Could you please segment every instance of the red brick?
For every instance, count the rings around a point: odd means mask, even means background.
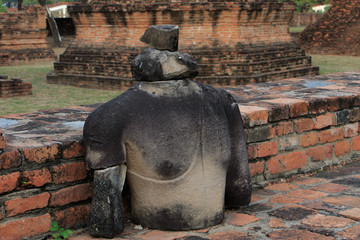
[[[27,237],[39,235],[48,232],[50,227],[51,227],[51,217],[49,213],[43,215],[34,217],[27,218],[1,224],[0,225],[0,236],[6,236],[7,238],[5,239],[21,239]]]
[[[137,235],[136,238],[146,240],[167,240],[180,239],[184,237],[188,236],[188,233],[182,232],[172,232],[156,230],[151,230],[153,231],[149,231],[144,234],[140,235]]]
[[[8,144],[4,136],[3,137],[0,131],[0,149],[4,149],[8,147]]]
[[[265,165],[265,161],[259,161],[255,163],[249,163],[250,175],[253,176],[260,174],[263,174],[264,173]]]
[[[279,151],[289,151],[294,150],[298,147],[299,143],[299,138],[296,134],[296,136],[291,136],[281,138],[277,141],[279,141]]]
[[[357,221],[360,221],[360,208],[351,208],[353,209],[343,210],[345,211],[340,211],[338,214]]]
[[[345,136],[345,138],[353,137],[358,135],[359,123],[352,123],[354,124],[349,124],[344,126]]]
[[[352,223],[355,221],[346,218],[340,217],[330,216],[326,216],[321,214],[317,214],[313,216],[312,216],[309,218],[302,221],[302,224],[307,225],[312,227],[331,228],[340,228],[347,227],[345,226]]]
[[[22,149],[24,153],[25,159],[29,162],[43,163],[47,161],[52,161],[58,158],[59,156],[59,150],[58,145],[53,145],[51,146],[46,146],[38,148],[34,148]]]
[[[317,178],[311,177],[312,178],[308,178],[295,181],[293,183],[301,185],[312,185],[323,182],[325,180],[321,178]]]
[[[305,119],[301,119],[295,120],[296,128],[296,132],[299,133],[313,130],[315,127],[315,125],[312,119],[308,118],[303,118]]]
[[[47,207],[49,198],[50,198],[50,194],[46,192],[41,194],[31,196],[26,198],[18,198],[11,200],[5,201],[5,205],[6,215],[7,217],[14,216],[19,214],[24,213],[30,210],[43,208]]]
[[[0,176],[0,194],[14,190],[17,186],[18,181],[20,176],[20,172],[16,172],[9,174]]]
[[[82,205],[68,208],[64,210],[58,211],[54,213],[54,217],[57,222],[61,227],[72,228],[76,228],[81,226],[85,226],[89,215],[90,209],[90,204],[86,204],[88,205]]]
[[[259,158],[264,157],[276,155],[278,152],[278,143],[276,142],[266,142],[258,144],[252,145],[251,145],[247,148],[249,149],[248,151],[252,154],[249,154],[249,159]]]
[[[360,121],[360,108],[354,108],[356,109],[352,109],[350,112],[350,121],[352,122],[356,122]]]
[[[72,163],[62,164],[58,166],[54,166],[52,170],[53,182],[57,184],[76,181],[84,179],[87,177],[87,171],[84,162],[75,162],[77,163]]]
[[[13,148],[8,148],[2,153],[0,153],[0,169],[8,169],[13,167],[17,167],[21,165],[22,163],[22,157],[20,153],[17,149]]]
[[[301,116],[308,114],[308,103],[302,100],[294,99],[292,99],[293,101],[291,105],[290,106],[290,117],[293,118]]]
[[[307,153],[309,157],[310,157],[312,161],[323,161],[327,159],[332,159],[334,150],[332,145],[323,145],[321,146],[314,147],[312,148],[307,150]]]
[[[318,132],[314,131],[313,132],[307,133],[301,136],[300,139],[301,145],[302,147],[306,147],[313,146],[317,144],[319,140],[319,137]]]
[[[309,112],[310,114],[314,114],[319,115],[317,114],[325,113],[327,110],[327,104],[328,100],[324,98],[313,98],[309,100]]]
[[[336,193],[341,192],[349,188],[350,187],[343,186],[345,185],[330,183],[327,183],[320,185],[316,187],[312,188],[312,190],[323,191],[323,192]]]
[[[343,237],[348,240],[359,240],[360,232],[360,224],[356,225],[343,231],[337,234]]]
[[[328,98],[328,111],[332,112],[335,111],[342,109],[349,108],[353,99],[354,99],[354,96],[337,96],[339,97],[334,97]]]
[[[360,149],[360,134],[359,136],[353,137],[352,140],[352,145],[353,151],[359,151]]]
[[[62,150],[62,154],[61,154],[63,159],[70,159],[74,158],[81,157],[84,155],[84,150],[83,143],[81,142],[73,142],[67,145],[64,145]]]
[[[277,136],[281,136],[289,134],[294,132],[294,126],[293,122],[287,121],[289,122],[281,122],[275,127],[276,133]]]
[[[315,240],[334,240],[334,237],[330,236],[326,236],[321,234],[312,232],[305,230],[300,230],[284,229],[286,230],[281,230],[272,232],[266,235],[272,240],[283,240],[288,239]]]
[[[226,223],[237,226],[243,226],[253,222],[259,221],[260,219],[261,218],[257,218],[251,215],[239,213],[238,213],[231,212],[227,214],[226,219]]]
[[[62,189],[57,191],[51,192],[50,203],[49,201],[49,206],[62,206],[66,205],[70,203],[82,201],[92,197],[92,189],[91,184],[85,183],[86,184],[82,184],[69,187],[65,188]]]
[[[275,218],[271,218],[269,222],[269,226],[272,228],[286,228],[286,226],[283,220],[282,220]]]
[[[283,204],[298,203],[305,201],[304,199],[300,198],[289,197],[285,195],[276,195],[272,197],[271,197],[269,201],[271,203],[279,203]]]
[[[286,196],[292,198],[297,198],[307,200],[313,200],[321,198],[328,196],[328,194],[326,193],[321,192],[307,189],[302,189],[304,190],[297,190],[289,193],[284,196]]]
[[[335,148],[335,154],[337,157],[345,155],[350,153],[351,152],[351,148],[350,144],[346,139],[345,141],[337,142],[334,144]]]
[[[45,169],[29,171],[24,171],[22,174],[22,179],[23,179],[27,182],[26,185],[30,185],[38,187],[40,187],[48,183],[51,183],[52,180],[50,172],[48,169],[44,168]]]
[[[256,106],[242,106],[241,104],[240,109],[241,113],[246,114],[246,115],[249,119],[249,126],[251,127],[257,125],[262,125],[268,123],[268,119],[269,115],[268,113],[268,109]]]
[[[302,168],[302,167],[306,166],[307,158],[306,152],[304,151],[300,151],[298,152],[294,152],[284,155],[276,156],[272,158],[268,161],[268,170],[270,174],[277,174],[283,172],[290,171],[296,169]]]
[[[334,117],[332,113],[326,113],[326,114],[318,116],[315,119],[315,129],[321,129],[330,126],[334,125]]]
[[[320,139],[321,143],[327,143],[334,142],[338,140],[342,140],[344,137],[344,128],[342,127],[338,128],[336,128],[325,130],[320,132]]]
[[[265,187],[265,189],[267,189],[281,191],[289,191],[297,189],[299,186],[293,184],[285,183],[277,183],[279,184],[275,184]]]
[[[244,232],[234,231],[225,231],[227,232],[222,232],[214,233],[210,235],[209,235],[205,238],[212,240],[249,240],[254,238],[248,236],[248,234]]]
[[[338,205],[348,206],[360,208],[360,198],[355,197],[351,196],[338,196],[336,197],[328,197],[322,200],[324,202],[333,204]]]

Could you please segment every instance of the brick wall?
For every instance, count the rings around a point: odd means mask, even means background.
[[[331,7],[324,17],[304,30],[300,35],[299,41],[304,48],[314,53],[329,54],[343,54],[360,56],[360,0],[348,0],[350,1],[333,0],[331,3]]]
[[[225,88],[238,100],[244,123],[251,176],[255,186],[262,186],[268,182],[301,173],[310,172],[324,167],[360,159],[360,93],[360,73],[325,75],[320,78],[302,78]],[[45,234],[49,228],[51,220],[55,220],[62,226],[74,229],[85,226],[92,194],[91,181],[91,173],[87,172],[84,165],[81,126],[89,113],[95,109],[97,105],[72,107],[65,109],[51,109],[29,114],[11,115],[0,118],[0,126],[5,126],[0,136],[0,216],[0,237],[7,236],[18,239],[29,236]],[[4,137],[9,140],[7,144]]]
[[[51,220],[55,220],[62,226],[73,228],[85,225],[89,210],[89,201],[92,195],[92,189],[84,163],[83,159],[78,157],[82,155],[82,146],[78,143],[73,143],[65,146],[60,144],[55,145],[30,148],[23,148],[5,147],[0,154],[0,179],[1,183],[0,190],[0,239],[21,239],[27,237],[44,234],[49,231],[51,224]]]
[[[290,23],[290,26],[295,27],[305,27],[316,22],[317,21],[321,18],[322,18],[324,14],[322,13],[314,13],[300,12],[295,12],[292,19]]]
[[[6,65],[19,62],[26,62],[40,60],[55,60],[56,58],[55,53],[49,47],[46,41],[47,32],[46,29],[46,24],[45,9],[38,6],[28,6],[30,7],[25,7],[23,11],[0,13],[0,65]]]
[[[274,1],[150,1],[140,3],[136,1],[94,1],[90,4],[72,6],[68,8],[76,27],[76,37],[74,41],[60,57],[59,62],[54,63],[54,71],[48,75],[48,82],[68,84],[76,86],[89,87],[99,87],[108,89],[125,88],[131,84],[130,62],[146,46],[138,40],[150,25],[161,24],[174,24],[180,26],[180,33],[179,50],[193,54],[199,63],[200,74],[197,81],[213,84],[245,84],[249,82],[255,82],[307,75],[318,74],[318,68],[311,66],[310,58],[292,41],[288,29],[295,6],[289,3],[278,3]]]
[[[31,95],[32,93],[32,83],[28,82],[23,82],[22,80],[18,79],[10,79],[9,80],[7,76],[1,76],[0,74],[0,98],[5,98],[18,96]]]

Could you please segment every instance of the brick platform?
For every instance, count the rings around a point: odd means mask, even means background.
[[[253,185],[261,188],[274,181],[300,174],[320,170],[328,166],[354,161],[360,159],[360,138],[359,131],[360,109],[360,73],[344,73],[317,77],[292,79],[225,88],[232,93],[239,103],[247,137],[247,146]],[[66,109],[51,109],[28,114],[19,114],[0,117],[0,181],[0,236],[18,239],[34,235],[46,235],[52,218],[63,226],[74,229],[85,226],[91,197],[91,173],[86,171],[84,164],[82,140],[82,127],[87,115],[99,105],[70,107]],[[359,221],[356,214],[360,207],[358,191],[350,184],[359,184],[359,173],[357,169],[350,180],[345,177],[350,172],[309,179],[293,184],[282,184],[255,191],[252,205],[242,210],[228,212],[225,224],[201,231],[193,232],[134,231],[130,222],[127,223],[127,229],[122,236],[128,239],[171,239],[194,235],[211,239],[221,239],[232,234],[238,237],[244,235],[244,239],[251,239],[255,236],[263,237],[268,234],[270,239],[288,239],[284,236],[303,234],[321,239],[334,239],[334,236],[359,236]],[[86,234],[77,239],[86,239]],[[318,226],[327,231],[320,231]],[[274,228],[281,228],[277,232]]]
[[[302,46],[308,51],[314,53],[339,55],[340,54],[360,56],[360,0],[349,0],[347,1],[337,0],[330,1],[331,7],[325,15],[315,23],[307,27],[300,35],[299,39]]]
[[[0,98],[5,98],[18,96],[31,95],[32,93],[32,83],[28,82],[23,82],[22,80],[18,79],[10,79],[9,80],[7,76],[0,76]]]
[[[236,85],[308,75],[318,74],[319,69],[311,65],[311,58],[292,41],[288,29],[295,6],[289,3],[277,3],[273,1],[175,1],[147,1],[143,3],[122,0],[112,1],[103,1],[95,0],[90,4],[73,6],[68,8],[76,27],[76,38],[60,57],[59,61],[54,64],[54,71],[48,74],[47,81],[51,83],[65,84],[82,87],[109,89],[126,89],[133,84],[130,71],[130,61],[146,47],[139,39],[150,25],[161,24],[174,24],[180,26],[180,33],[179,50],[194,55],[199,65],[200,74],[197,81],[214,85]]]
[[[56,59],[56,56],[52,49],[47,45],[46,37],[48,33],[46,30],[46,22],[45,9],[39,6],[27,6],[23,11],[19,11],[0,13],[0,65],[8,65],[27,62],[50,60],[52,61]]]

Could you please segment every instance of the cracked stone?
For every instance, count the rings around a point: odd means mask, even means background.
[[[302,225],[303,224],[313,227],[333,228],[339,228],[346,227],[346,225],[347,225],[354,222],[355,221],[346,218],[340,217],[331,216],[327,216],[320,214],[316,214],[316,215],[302,221]]]
[[[307,208],[300,205],[289,205],[273,211],[269,213],[270,215],[282,218],[286,220],[300,220],[310,215],[312,215],[316,213],[318,211],[311,209]]]

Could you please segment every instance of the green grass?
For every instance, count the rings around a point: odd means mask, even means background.
[[[44,63],[29,64],[14,66],[0,67],[0,75],[7,75],[11,78],[19,78],[26,82],[31,82],[33,85],[33,95],[20,97],[6,98],[0,98],[0,116],[15,113],[24,113],[33,112],[41,109],[56,108],[62,108],[77,105],[91,104],[101,102],[106,102],[122,93],[119,91],[112,91],[91,89],[79,88],[67,86],[51,84],[47,84],[46,79],[46,74],[53,70],[53,63],[49,62]],[[318,55],[312,55],[312,59],[313,65],[319,66],[321,75],[339,72],[343,72],[360,71],[360,57],[342,56]]]
[[[339,72],[347,72],[360,71],[360,57],[349,56],[345,56],[323,55],[311,55],[312,57],[312,65],[319,66],[320,68],[320,75],[324,75]]]
[[[67,86],[51,84],[47,84],[46,79],[46,74],[53,70],[53,63],[42,63],[30,64],[15,66],[0,67],[0,75],[6,75],[10,78],[19,78],[25,82],[32,82],[32,90],[33,94],[29,96],[6,98],[0,98],[0,116],[15,113],[24,113],[33,112],[42,109],[67,107],[77,105],[91,104],[101,102],[105,102],[117,96],[122,92],[118,91],[113,91],[79,88]]]
[[[299,33],[303,31],[306,27],[289,27],[289,32],[292,33]]]

